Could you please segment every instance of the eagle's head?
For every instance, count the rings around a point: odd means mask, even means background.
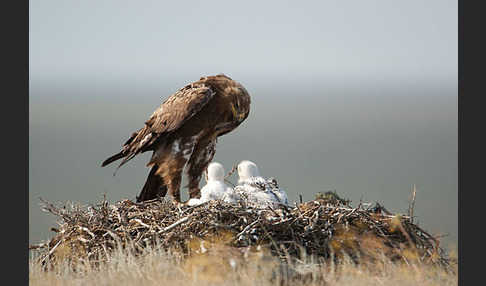
[[[260,176],[258,168],[256,164],[250,161],[246,160],[242,161],[238,164],[238,172],[239,178],[238,183],[241,183],[247,180],[252,177],[258,177]]]
[[[245,120],[248,116],[250,111],[250,107],[251,99],[249,94],[247,90],[239,83],[233,80],[229,77],[223,74],[218,75],[213,77],[223,92],[224,96],[229,100],[234,118],[240,123]]]
[[[250,111],[250,105],[251,101],[250,96],[247,90],[239,83],[235,81],[229,77],[223,74],[219,74],[214,76],[201,77],[200,81],[210,85],[213,89],[218,91],[221,96],[225,98],[225,103],[229,104],[228,108],[229,106],[231,112],[232,120],[236,121],[237,125],[244,121],[248,116]],[[224,132],[224,134],[228,132]]]
[[[234,93],[233,103],[234,109],[234,115],[238,120],[240,122],[244,121],[248,116],[250,111],[250,107],[251,99],[249,94],[245,88],[240,84],[238,82],[236,90],[237,89]]]

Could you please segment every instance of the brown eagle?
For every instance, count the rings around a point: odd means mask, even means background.
[[[116,160],[123,158],[118,168],[138,154],[148,151],[153,151],[152,156],[146,167],[152,167],[140,194],[137,198],[137,202],[145,201],[165,196],[167,192],[175,201],[180,202],[180,187],[183,169],[186,171],[190,198],[200,198],[199,183],[203,172],[214,156],[217,138],[231,131],[241,124],[249,116],[250,102],[250,97],[243,85],[222,74],[214,76],[202,77],[200,80],[187,85],[168,97],[146,122],[144,127],[135,132],[131,136],[124,144],[120,152],[108,158],[102,163],[102,167],[107,165]]]

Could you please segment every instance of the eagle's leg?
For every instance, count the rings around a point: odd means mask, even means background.
[[[187,172],[189,193],[189,198],[200,198],[201,195],[199,187],[199,183],[204,172],[208,165],[214,157],[215,151],[215,146],[216,140],[208,138],[198,142],[194,149],[188,162]]]
[[[179,174],[178,176],[174,176],[168,183],[168,192],[172,199],[177,202],[181,202],[180,193],[181,176]]]
[[[164,183],[163,179],[157,172],[159,165],[155,164],[152,168],[141,191],[139,196],[137,196],[137,202],[141,202],[157,198],[158,196],[163,197],[167,194],[167,187]]]
[[[185,165],[187,161],[182,155],[180,155],[167,162],[165,169],[161,170],[163,179],[167,183],[168,189],[168,194],[171,198],[177,202],[181,202],[180,192],[180,188],[182,177],[182,172]]]

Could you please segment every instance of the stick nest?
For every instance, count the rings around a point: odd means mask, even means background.
[[[43,200],[43,210],[51,213],[60,218],[59,227],[50,229],[58,233],[49,241],[28,247],[40,251],[38,258],[43,265],[64,259],[75,261],[83,260],[97,263],[106,261],[113,250],[120,249],[129,249],[135,253],[141,254],[148,247],[158,246],[183,256],[204,250],[200,242],[218,237],[220,243],[240,250],[258,246],[268,248],[272,254],[284,261],[291,259],[299,259],[303,255],[316,257],[322,261],[332,260],[337,263],[344,257],[350,258],[356,263],[381,260],[384,254],[388,259],[405,263],[421,262],[446,267],[450,264],[444,250],[440,248],[438,240],[415,224],[409,216],[393,214],[377,203],[373,206],[364,207],[361,203],[355,208],[350,206],[349,201],[341,199],[335,193],[317,194],[315,200],[297,204],[292,207],[284,206],[262,209],[252,207],[242,201],[237,204],[230,204],[219,201],[211,201],[195,207],[181,206],[164,199],[158,199],[137,204],[127,199],[110,205],[105,199],[96,205],[82,206],[75,204],[54,205]]]

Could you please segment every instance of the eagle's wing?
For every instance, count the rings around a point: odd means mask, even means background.
[[[124,158],[118,167],[120,167],[139,153],[151,150],[155,142],[163,137],[168,133],[178,129],[188,120],[200,111],[211,99],[215,93],[210,87],[202,82],[190,84],[179,90],[164,101],[161,105],[150,117],[145,123],[144,127],[133,133],[131,137],[126,141],[122,148],[121,152],[112,156],[104,161],[102,167],[120,158]]]
[[[215,93],[210,87],[204,84],[190,84],[178,91],[167,99],[151,116],[145,123],[151,131],[160,134],[178,129],[180,127],[189,119],[201,110],[209,101],[213,97]]]

